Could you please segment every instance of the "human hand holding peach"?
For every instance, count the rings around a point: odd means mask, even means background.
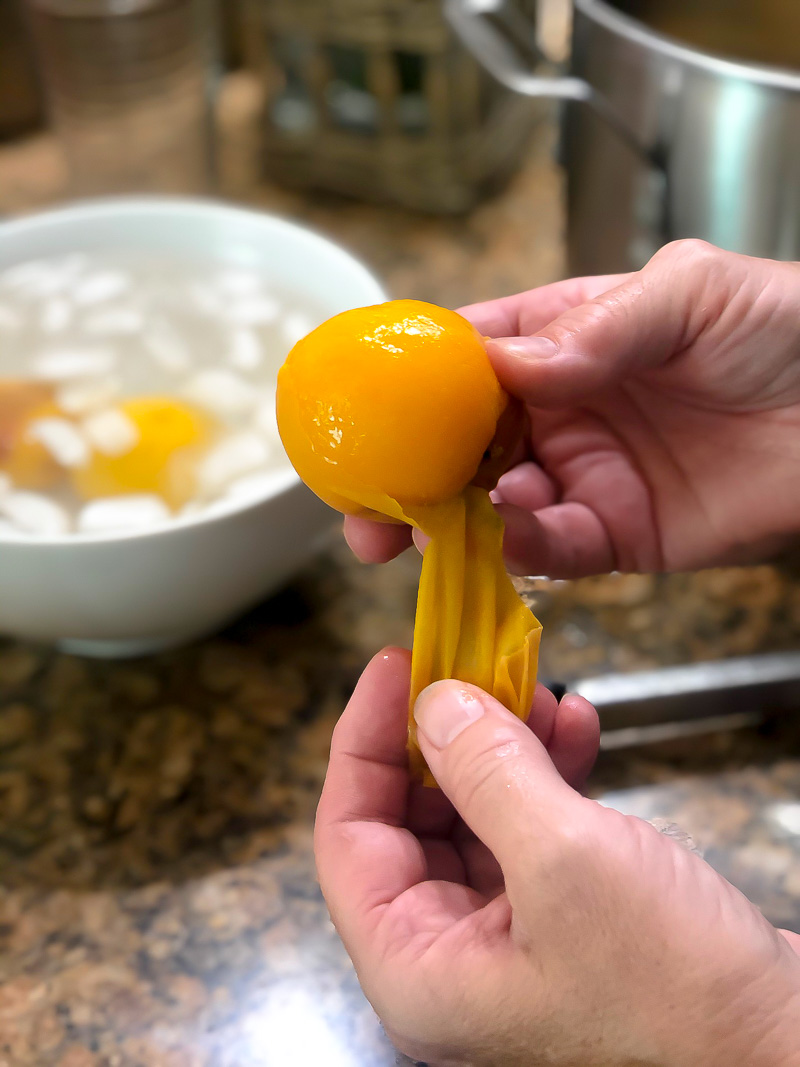
[[[734,255],[696,241],[681,241],[665,247],[640,271],[629,275],[573,279],[461,310],[482,332],[496,339],[487,347],[496,373],[505,390],[526,403],[531,429],[525,445],[493,494],[505,525],[505,557],[513,573],[571,577],[604,572],[677,570],[746,561],[781,547],[800,533],[800,506],[795,489],[800,461],[800,265]],[[386,560],[411,544],[410,532],[347,519],[346,535],[357,556],[372,561]]]

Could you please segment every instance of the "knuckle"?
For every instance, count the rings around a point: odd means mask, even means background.
[[[600,327],[608,320],[609,314],[615,306],[601,296],[569,311],[565,312],[552,324],[544,332],[561,346],[567,346],[576,336]],[[548,363],[543,365],[547,369]]]
[[[685,238],[670,242],[657,251],[650,262],[663,262],[671,266],[679,264],[684,267],[707,267],[718,262],[727,255],[724,251],[704,240],[697,238]]]
[[[454,746],[450,763],[452,779],[459,787],[459,803],[467,809],[485,802],[500,789],[512,788],[519,776],[516,772],[525,759],[523,743],[515,736],[516,732],[505,728],[493,728],[479,732],[478,736],[473,735],[469,744]]]

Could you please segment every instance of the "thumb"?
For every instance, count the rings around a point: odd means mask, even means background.
[[[466,823],[496,857],[503,869],[530,848],[531,837],[540,837],[568,822],[573,808],[583,800],[560,776],[542,744],[527,726],[492,697],[475,686],[457,680],[436,681],[421,692],[414,707],[418,743],[437,782]]]
[[[731,269],[740,258],[697,240],[684,240],[665,246],[638,272],[610,290],[557,316],[550,324],[531,337],[510,337],[491,340],[486,344],[498,378],[507,391],[535,407],[554,407],[575,404],[610,386],[634,370],[658,366],[688,347],[724,311],[736,271]]]

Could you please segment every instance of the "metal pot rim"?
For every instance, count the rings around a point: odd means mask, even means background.
[[[790,69],[761,64],[731,60],[715,56],[687,45],[648,27],[634,18],[621,12],[603,0],[574,0],[575,7],[585,16],[615,34],[624,38],[637,45],[659,53],[663,56],[721,77],[745,80],[767,87],[800,92],[800,72],[794,72]]]

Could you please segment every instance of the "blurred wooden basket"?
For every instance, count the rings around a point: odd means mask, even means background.
[[[513,96],[489,77],[455,40],[442,15],[440,0],[252,0],[249,15],[250,33],[260,41],[260,64],[267,82],[265,166],[270,177],[295,187],[326,189],[361,198],[386,201],[429,212],[462,213],[508,177],[518,161],[539,111],[529,101]]]

